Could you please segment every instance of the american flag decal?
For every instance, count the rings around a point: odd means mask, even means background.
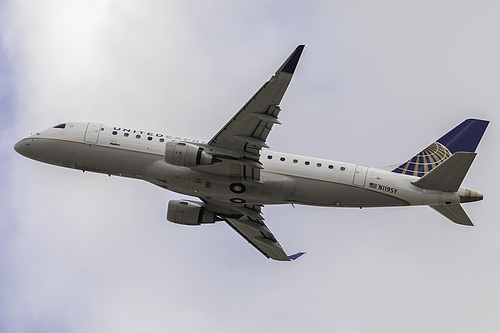
[[[378,184],[370,182],[369,185],[370,188],[377,189],[377,186]]]

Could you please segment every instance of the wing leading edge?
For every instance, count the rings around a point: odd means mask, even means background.
[[[262,221],[253,220],[243,215],[240,219],[230,218],[225,218],[226,222],[237,232],[258,250],[265,256],[279,261],[288,261],[290,260],[277,240],[272,233]]]
[[[306,252],[301,252],[291,255],[287,255],[280,244],[276,239],[272,233],[262,221],[256,221],[243,217],[238,219],[230,218],[226,218],[225,221],[237,232],[265,256],[268,258],[279,261],[292,261],[297,259]]]
[[[264,147],[268,148],[266,141],[269,134],[274,124],[280,124],[277,118],[280,111],[279,104],[290,82],[299,60],[305,45],[299,45],[285,61],[276,72],[231,119],[209,142],[208,145],[214,148],[222,148],[230,150],[242,157],[248,158],[258,162],[260,155],[260,150]]]
[[[287,255],[280,244],[266,225],[265,225],[261,210],[262,206],[254,205],[222,206],[220,202],[212,201],[209,202],[205,201],[208,209],[214,212],[223,219],[238,233],[266,257],[272,259],[279,261],[292,261],[297,259],[306,252],[301,252],[291,255]]]

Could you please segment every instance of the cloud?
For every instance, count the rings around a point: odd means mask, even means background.
[[[498,234],[493,203],[499,200],[490,166],[498,163],[496,120],[500,46],[493,41],[498,30],[497,5],[483,0],[477,3],[425,2],[416,4],[276,1],[235,2],[153,1],[51,1],[41,4],[27,0],[6,3],[1,17],[2,69],[6,118],[2,124],[1,157],[0,330],[12,332],[207,331],[397,331],[498,331],[496,316]],[[269,262],[224,223],[191,228],[172,224],[164,220],[167,202],[183,197],[139,181],[62,169],[26,159],[12,151],[13,143],[30,133],[66,121],[94,121],[112,125],[133,127],[203,139],[209,139],[241,107],[300,42],[308,44],[282,105],[281,126],[274,128],[268,143],[275,150],[378,166],[404,161],[467,117],[492,119],[464,185],[485,194],[485,201],[465,207],[477,227],[467,228],[455,225],[424,207],[351,210],[287,206],[265,207],[266,223],[288,252],[306,250],[309,254],[293,264]]]

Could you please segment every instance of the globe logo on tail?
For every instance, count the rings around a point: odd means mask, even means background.
[[[444,161],[452,155],[451,153],[445,146],[438,142],[435,142],[408,161],[402,164],[398,167],[391,171],[397,173],[421,177],[428,173],[435,167]]]

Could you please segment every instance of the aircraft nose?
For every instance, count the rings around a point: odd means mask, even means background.
[[[19,153],[21,153],[22,147],[22,140],[18,142],[14,145],[14,150]]]
[[[28,140],[26,139],[22,139],[14,145],[14,150],[18,153],[24,156],[27,156],[27,151],[30,144]]]

